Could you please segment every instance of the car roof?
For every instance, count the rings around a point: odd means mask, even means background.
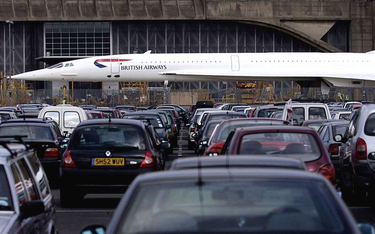
[[[341,119],[338,120],[340,121],[329,122],[322,124],[325,125],[329,125],[333,126],[340,125],[344,125],[344,124],[348,125],[350,121]]]
[[[275,122],[281,122],[288,123],[289,126],[290,124],[290,122],[289,121],[277,118],[273,118],[259,117],[253,117],[251,118],[248,117],[244,118],[240,118],[230,119],[222,120],[222,123],[231,122],[241,121],[248,120],[250,122],[264,121]]]
[[[154,111],[139,111],[135,112],[128,112],[122,116],[132,116],[130,115],[135,116],[133,115],[137,116],[148,115],[156,116],[160,116],[160,114],[158,112]]]
[[[313,129],[309,127],[305,127],[297,126],[299,127],[288,125],[267,125],[264,125],[260,126],[255,126],[238,128],[238,131],[255,132],[278,132],[276,131],[285,132],[310,132],[315,133],[317,132]]]
[[[330,122],[343,121],[339,119],[315,119],[313,120],[305,120],[302,124],[302,126],[307,126],[308,124],[315,123],[326,123]]]
[[[323,176],[317,173],[312,173],[308,171],[284,169],[268,168],[254,168],[250,170],[247,168],[202,168],[198,169],[174,170],[146,173],[138,176],[133,183],[135,184],[140,183],[148,183],[153,184],[173,182],[192,181],[198,181],[198,175],[200,175],[204,184],[205,179],[209,181],[225,180],[248,179],[261,179],[292,180],[319,181],[326,181],[326,185],[329,183]]]
[[[34,123],[43,124],[53,122],[53,120],[51,119],[32,118],[28,118],[22,119],[24,118],[19,118],[17,119],[10,119],[1,123],[1,125],[5,124],[16,123]]]
[[[144,125],[141,121],[137,120],[129,119],[121,119],[115,118],[107,119],[109,118],[105,118],[103,119],[91,119],[83,121],[78,125],[77,126],[77,127],[82,126],[100,124],[127,124],[140,126],[144,126]]]
[[[307,170],[305,163],[300,160],[291,158],[286,158],[267,156],[256,156],[234,155],[232,156],[203,157],[180,158],[173,161],[171,165],[170,170],[176,170],[185,169],[198,168],[198,165],[203,168],[217,168],[221,167],[234,168],[283,168],[288,169]]]

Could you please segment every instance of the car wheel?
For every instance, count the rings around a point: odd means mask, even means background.
[[[62,207],[67,207],[74,206],[78,201],[83,199],[84,195],[84,194],[78,192],[71,188],[64,186],[63,185],[60,189],[60,203]]]

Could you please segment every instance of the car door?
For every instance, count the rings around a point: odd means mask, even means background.
[[[17,164],[18,161],[16,161],[12,163],[11,168],[14,180],[14,184],[18,199],[18,203],[21,208],[22,204],[30,200],[26,187],[26,184],[18,167]],[[33,233],[40,233],[40,228],[39,228],[34,225],[35,219],[35,217],[31,217],[26,219],[21,219],[21,217],[18,217],[17,223],[18,223],[17,233],[26,233],[24,234]]]

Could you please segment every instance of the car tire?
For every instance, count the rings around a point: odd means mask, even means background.
[[[65,186],[61,186],[60,191],[60,203],[62,207],[70,207],[76,205],[79,201],[83,199],[84,195],[85,194],[79,193],[72,188],[67,187]]]

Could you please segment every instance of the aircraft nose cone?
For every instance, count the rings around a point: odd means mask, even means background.
[[[10,78],[14,79],[27,80],[29,80],[35,78],[35,74],[33,74],[30,72],[25,72],[27,73],[23,73],[15,75]]]

